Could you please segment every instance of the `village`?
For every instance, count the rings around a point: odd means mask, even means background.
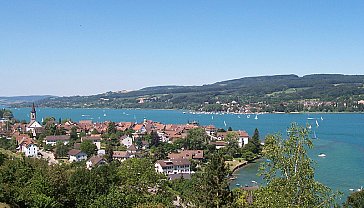
[[[243,130],[231,131],[233,130],[226,131],[223,129],[217,129],[214,125],[201,126],[196,122],[184,124],[165,124],[145,119],[142,123],[126,122],[112,122],[108,121],[100,123],[94,123],[90,120],[83,120],[76,122],[69,120],[56,122],[55,119],[48,118],[44,120],[41,125],[37,120],[36,109],[34,103],[30,115],[30,119],[29,123],[16,123],[12,125],[8,139],[15,139],[17,147],[16,151],[26,157],[37,158],[47,160],[49,165],[68,163],[77,163],[84,164],[85,168],[90,169],[114,161],[118,161],[122,162],[131,158],[152,157],[155,162],[154,166],[156,171],[164,174],[171,180],[183,177],[187,179],[195,172],[200,164],[206,161],[206,151],[211,151],[222,149],[229,149],[233,144],[235,149],[242,148],[248,144],[250,140],[249,134]],[[195,131],[200,133],[199,137],[210,146],[203,146],[197,142],[195,145],[190,145],[183,144],[184,140],[188,137],[189,132]],[[238,163],[233,163],[234,152],[231,158],[233,165],[232,170],[247,162],[240,158]],[[162,145],[169,145],[170,148],[161,148]]]

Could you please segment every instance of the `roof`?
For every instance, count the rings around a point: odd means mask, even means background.
[[[249,135],[246,131],[242,131],[241,130],[237,131],[237,132],[240,137],[249,137]]]
[[[168,154],[168,158],[173,159],[203,159],[204,157],[204,151],[202,150],[184,150],[178,153],[170,153]]]
[[[73,156],[75,156],[83,152],[80,150],[75,149],[71,149],[68,153],[68,155]]]
[[[137,149],[133,143],[128,149],[128,150],[132,151],[136,151]]]
[[[113,151],[113,158],[126,158],[130,157],[129,153],[126,151]]]
[[[59,135],[55,136],[48,136],[44,139],[47,141],[66,141],[70,140],[70,136],[66,135]]]
[[[91,140],[89,141],[97,141],[95,140],[101,141],[101,137],[99,135],[97,136],[89,136],[83,137],[82,136],[81,141]]]
[[[106,161],[103,157],[97,156],[93,156],[87,161],[90,162],[91,162],[92,166],[94,166],[101,163],[105,163]]]
[[[191,162],[187,159],[171,159],[169,160],[158,160],[156,163],[160,164],[162,168],[163,167],[178,166],[188,165],[191,165]]]
[[[29,145],[34,144],[36,143],[32,140],[32,139],[28,137],[29,138],[23,138],[20,142],[19,144],[22,146],[28,147]]]
[[[209,143],[217,146],[225,146],[226,144],[226,142],[224,141],[213,141],[215,142],[211,142]]]

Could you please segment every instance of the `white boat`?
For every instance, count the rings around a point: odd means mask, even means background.
[[[226,122],[224,121],[225,128],[227,126]]]
[[[106,114],[102,115],[105,117],[106,117]]]
[[[323,117],[321,115],[321,120],[323,120]]]
[[[211,118],[213,121],[214,117],[214,116],[212,116]]]
[[[248,120],[250,117],[250,115],[247,115]]]
[[[313,131],[313,134],[312,139],[317,139],[317,137],[315,131]]]
[[[316,126],[319,127],[319,124],[317,120],[316,121]]]
[[[322,157],[326,157],[326,155],[322,153],[321,153],[317,156]]]
[[[257,113],[254,119],[257,120],[258,119],[258,115]]]

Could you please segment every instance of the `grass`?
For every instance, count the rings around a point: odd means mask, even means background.
[[[242,158],[235,158],[231,161],[225,161],[225,165],[226,163],[229,167],[230,171],[232,171],[236,169],[238,167],[248,162],[246,161]]]

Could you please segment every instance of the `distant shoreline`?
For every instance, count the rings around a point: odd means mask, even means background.
[[[321,111],[315,112],[310,112],[306,111],[298,112],[269,112],[249,113],[243,113],[223,112],[215,112],[199,111],[195,111],[183,109],[173,109],[145,108],[109,108],[95,107],[91,108],[87,107],[37,107],[39,108],[61,109],[99,109],[120,110],[152,110],[159,111],[157,110],[164,111],[177,111],[186,112],[186,114],[194,114],[192,113],[199,114],[209,114],[214,115],[218,114],[239,115],[252,115],[256,114],[260,115],[267,114],[360,114],[364,113],[364,111],[352,112],[319,112]],[[0,108],[12,109],[29,108],[31,107],[16,107],[10,106],[0,105]]]

